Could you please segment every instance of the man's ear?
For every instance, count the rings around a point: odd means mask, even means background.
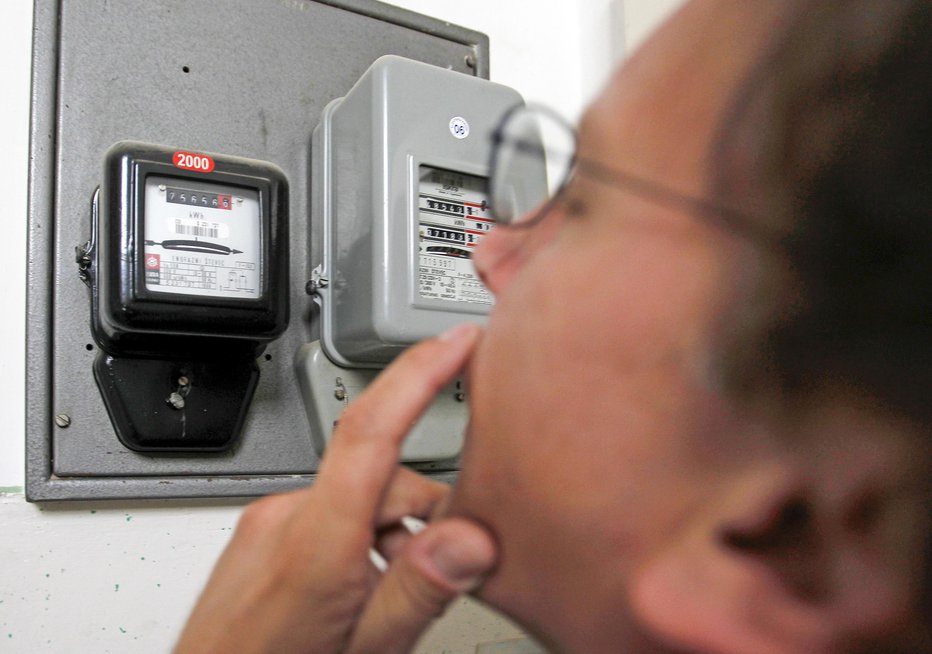
[[[667,546],[650,558],[638,571],[632,587],[632,606],[635,614],[653,636],[685,650],[730,654],[813,653],[829,650],[845,627],[840,624],[832,578],[831,543],[826,543],[809,503],[810,491],[791,468],[774,464],[750,470],[724,487],[702,512],[691,518],[682,532],[670,535]]]

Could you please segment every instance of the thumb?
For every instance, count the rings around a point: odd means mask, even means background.
[[[496,552],[494,540],[483,528],[465,519],[451,518],[432,524],[411,539],[393,561],[377,586],[359,619],[347,650],[347,654],[366,654],[375,652],[387,654],[409,652],[425,629],[456,597],[477,587],[495,564]]]

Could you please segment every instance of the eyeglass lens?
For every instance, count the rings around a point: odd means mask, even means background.
[[[543,206],[562,188],[570,173],[573,164],[575,149],[575,135],[571,127],[557,116],[533,107],[521,107],[511,112],[500,127],[500,137],[492,167],[493,175],[490,185],[490,202],[492,211],[498,223],[515,225],[533,220],[537,209]]]

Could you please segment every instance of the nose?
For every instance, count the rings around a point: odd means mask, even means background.
[[[522,245],[527,236],[529,230],[504,227],[496,227],[486,234],[472,252],[472,261],[480,278],[488,289],[494,294],[500,294],[514,274],[520,267],[523,258]]]
[[[562,210],[555,201],[536,209],[542,214],[533,226],[527,227],[500,226],[492,229],[475,248],[472,255],[472,260],[480,278],[489,290],[496,295],[500,294],[529,258],[543,246],[550,242],[559,230],[563,220]]]

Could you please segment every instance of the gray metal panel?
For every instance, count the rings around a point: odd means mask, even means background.
[[[31,500],[115,497],[163,497],[261,494],[303,485],[318,464],[292,367],[293,355],[303,343],[317,337],[317,326],[309,321],[310,303],[302,288],[310,273],[307,266],[308,168],[310,135],[326,102],[343,95],[376,58],[384,54],[397,54],[467,73],[487,73],[487,40],[483,35],[375,2],[337,2],[226,0],[222,2],[70,0],[36,2],[33,65],[27,339],[27,495]],[[89,202],[101,176],[103,154],[112,143],[126,138],[270,161],[285,170],[291,186],[291,324],[260,361],[261,379],[238,447],[225,455],[145,455],[127,450],[117,441],[92,376],[88,292],[75,273],[74,247],[89,237]],[[56,414],[67,414],[72,422],[65,430],[54,426]]]

